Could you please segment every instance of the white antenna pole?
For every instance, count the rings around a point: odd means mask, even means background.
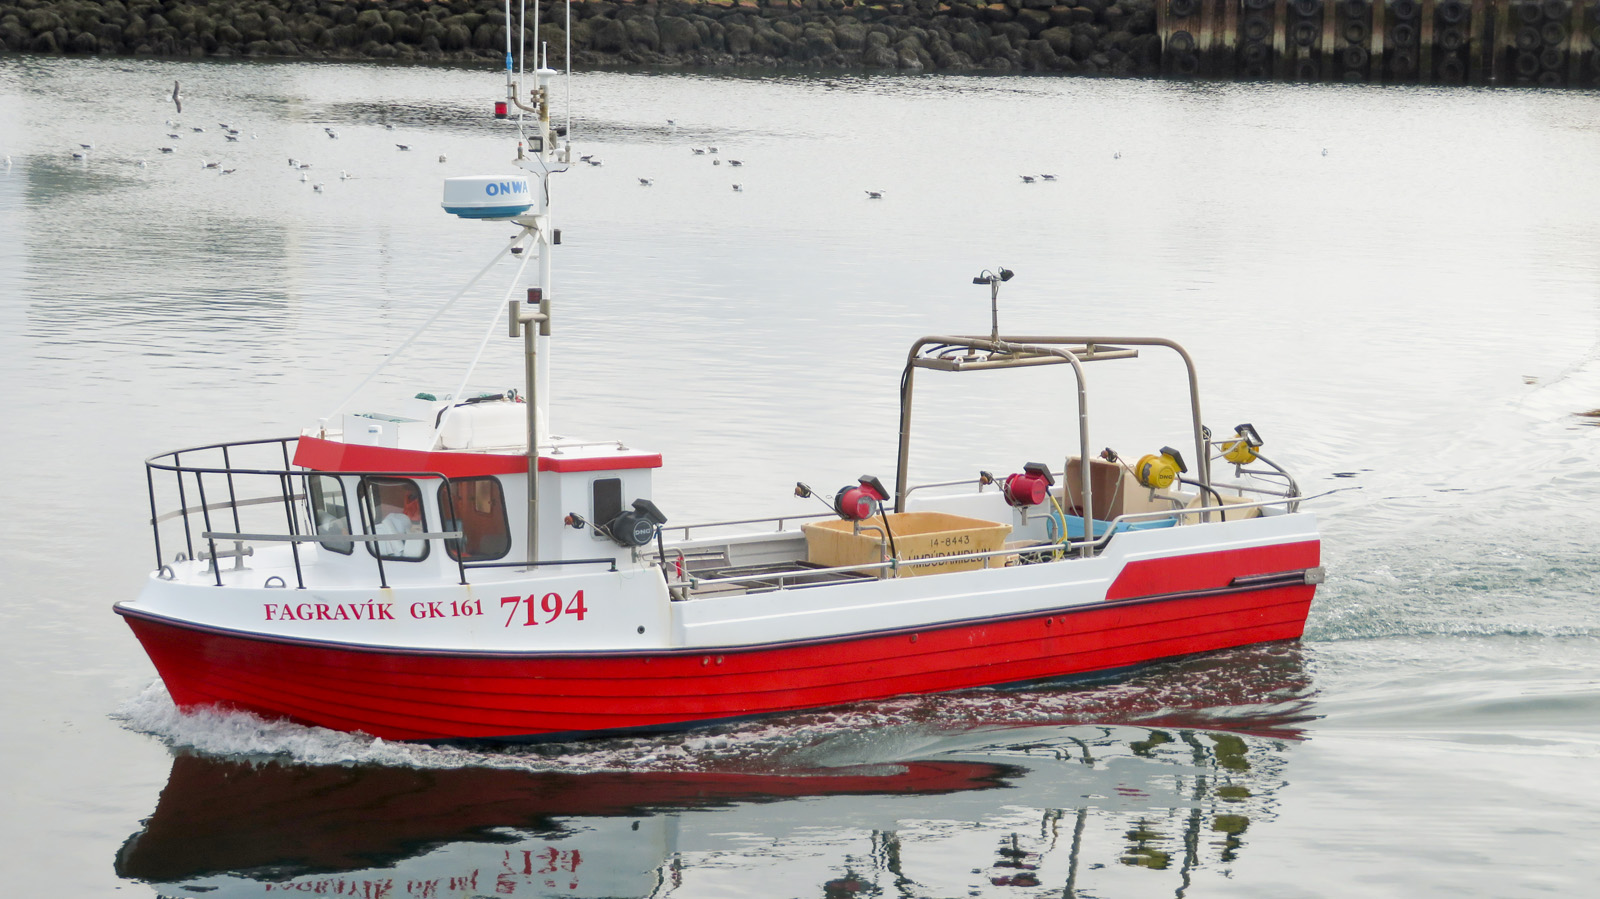
[[[510,22],[510,0],[505,0],[506,31],[505,54],[505,66],[508,88],[513,84],[513,61]]]
[[[565,90],[565,110],[566,128],[569,142],[571,138],[571,75],[572,63],[571,40],[571,0],[566,1],[565,48],[566,75],[564,84]]]

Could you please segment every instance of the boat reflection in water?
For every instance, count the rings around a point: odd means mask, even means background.
[[[742,757],[692,761],[693,770],[649,770],[666,741],[639,741],[638,771],[598,771],[315,765],[179,754],[154,812],[116,857],[118,875],[153,884],[163,895],[292,895],[389,899],[462,896],[595,897],[729,894],[817,896],[1016,895],[1018,887],[1043,887],[1057,894],[1180,894],[1208,877],[1223,878],[1247,844],[1246,831],[1269,822],[1287,780],[1285,765],[1310,711],[1310,690],[1298,645],[1278,645],[1186,660],[1133,679],[1105,685],[942,697],[1007,719],[1032,709],[1031,722],[951,732],[917,726],[920,709],[850,708],[852,729],[812,730],[814,719],[799,721],[775,759],[771,747]],[[482,754],[485,766],[539,758]],[[882,714],[877,726],[863,734],[859,717]]]

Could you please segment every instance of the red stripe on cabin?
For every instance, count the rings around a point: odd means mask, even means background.
[[[451,478],[527,473],[526,455],[471,452],[428,451],[350,444],[303,435],[299,440],[293,462],[298,466],[325,472],[358,471],[414,471],[437,472]],[[600,456],[544,455],[539,458],[539,471],[557,473],[652,468],[662,467],[662,456],[656,453],[634,453]]]

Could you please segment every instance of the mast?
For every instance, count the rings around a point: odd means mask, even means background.
[[[510,336],[524,338],[528,477],[527,500],[528,562],[539,562],[539,530],[538,523],[539,483],[538,465],[540,445],[548,442],[550,405],[549,396],[549,372],[553,267],[551,249],[556,241],[551,215],[549,176],[567,170],[571,159],[570,145],[557,146],[557,136],[550,124],[550,82],[558,73],[543,60],[534,73],[536,85],[525,104],[520,96],[520,85],[512,75],[508,36],[507,73],[507,99],[522,112],[533,114],[531,124],[519,115],[520,140],[516,164],[532,176],[534,191],[532,210],[514,219],[528,230],[538,257],[538,287],[529,290],[527,310],[514,300],[510,305]]]

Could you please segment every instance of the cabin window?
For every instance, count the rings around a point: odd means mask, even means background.
[[[511,546],[508,519],[501,484],[495,477],[471,477],[453,480],[438,489],[438,503],[444,531],[461,530],[464,536],[459,540],[446,540],[446,549],[452,559],[467,562],[496,560],[506,556]]]
[[[362,480],[362,494],[374,535],[418,533],[425,531],[420,489],[416,483],[408,479],[379,477],[367,477]],[[405,561],[420,561],[428,555],[428,541],[417,539],[374,540],[368,544],[370,552],[384,560]]]
[[[343,484],[338,477],[318,474],[307,477],[307,491],[310,503],[311,519],[314,523],[318,535],[347,535],[351,533],[351,528]],[[323,549],[347,555],[353,551],[353,541],[329,541],[319,543]]]
[[[592,503],[591,510],[593,523],[597,526],[594,533],[597,538],[606,538],[599,529],[609,524],[623,511],[622,500],[622,482],[620,478],[603,478],[592,481]]]

